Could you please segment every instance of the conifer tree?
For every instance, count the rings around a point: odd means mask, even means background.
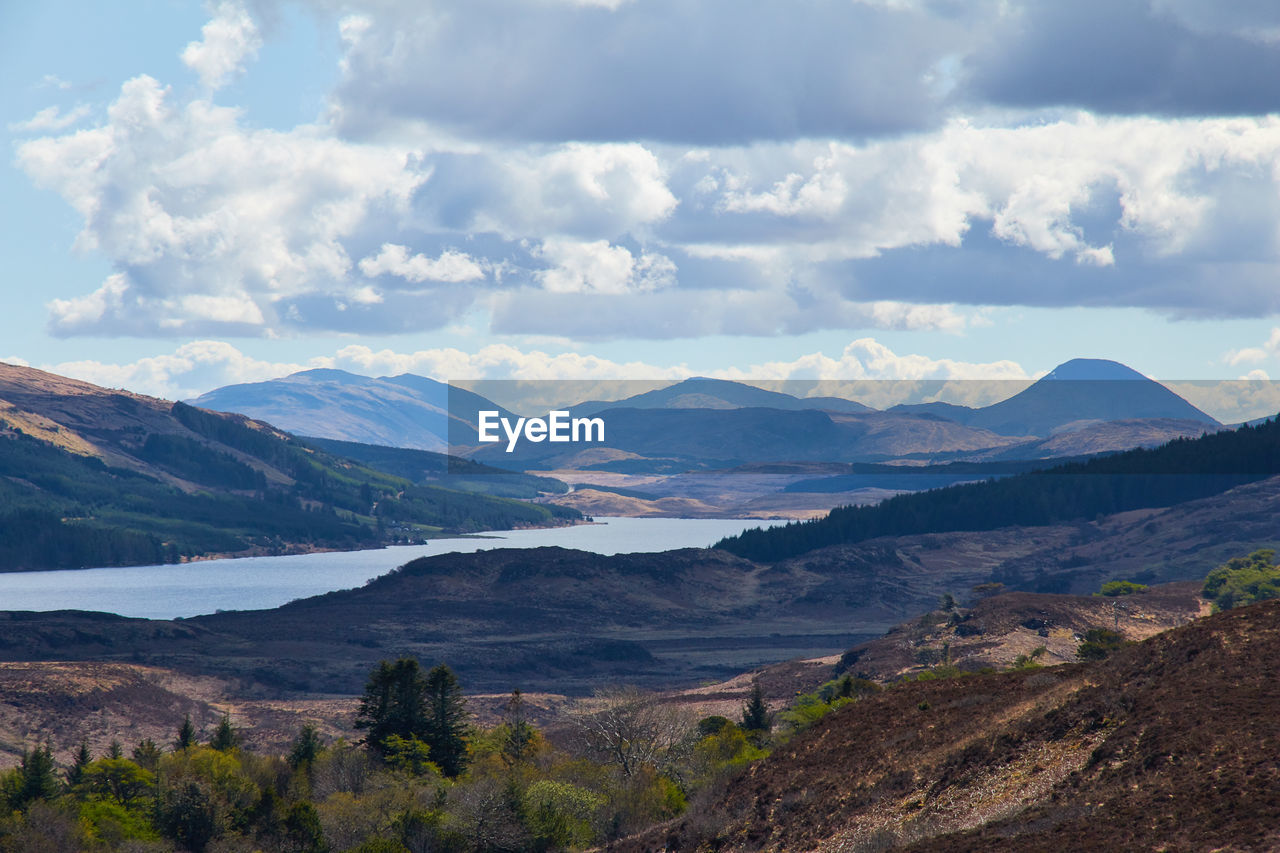
[[[750,698],[744,707],[742,719],[742,729],[747,731],[768,732],[771,727],[771,723],[769,711],[764,699],[760,683],[757,678],[753,683],[753,688]]]
[[[464,770],[468,761],[467,742],[470,715],[466,707],[459,681],[447,665],[439,664],[428,673],[425,682],[426,716],[425,725],[421,738],[429,746],[431,759],[440,767],[443,774],[448,777],[456,777]]]
[[[18,769],[18,787],[10,794],[10,808],[25,809],[33,801],[53,798],[59,792],[59,784],[55,774],[51,746],[47,743],[28,752],[24,750]]]
[[[86,740],[82,739],[73,758],[72,766],[67,770],[66,781],[68,786],[72,787],[80,783],[83,777],[85,767],[93,760]]]
[[[412,658],[402,658],[393,663],[383,660],[371,674],[357,712],[355,727],[369,731],[364,742],[377,754],[383,755],[385,738],[394,735],[403,738],[421,737],[425,728],[425,684],[418,661]]]
[[[504,762],[511,766],[519,766],[527,760],[532,749],[536,734],[535,729],[528,722],[525,710],[525,703],[521,691],[515,689],[506,705],[504,716],[505,730],[501,746],[501,754]]]
[[[221,752],[229,752],[237,745],[238,737],[228,715],[224,713],[215,732],[210,741],[211,748]]]
[[[141,767],[151,772],[155,772],[158,767],[162,751],[152,739],[146,738],[140,742],[132,751],[132,760]]]
[[[305,723],[291,747],[287,760],[292,769],[309,768],[324,748],[319,736],[316,725],[312,723]]]
[[[177,739],[174,744],[175,750],[180,751],[188,749],[196,744],[196,731],[189,714],[187,714],[182,725],[179,730]]]

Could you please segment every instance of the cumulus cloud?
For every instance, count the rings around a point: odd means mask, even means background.
[[[233,74],[243,71],[245,63],[256,55],[263,42],[253,19],[242,5],[231,0],[223,0],[214,7],[214,16],[202,29],[202,40],[190,42],[181,53],[182,62],[197,73],[203,85],[211,90],[219,89]]]
[[[428,281],[453,282],[463,282],[481,279],[485,276],[484,268],[467,254],[453,250],[446,250],[436,258],[430,258],[422,254],[410,255],[408,248],[402,245],[384,243],[377,255],[364,258],[359,263],[360,270],[365,276],[372,277],[387,274],[417,283]]]
[[[1254,316],[1280,310],[1280,116],[1201,116],[1188,106],[1174,119],[1093,109],[1064,111],[995,91],[1038,60],[990,40],[1003,33],[1040,39],[1061,21],[1065,40],[1085,37],[1073,6],[984,0],[961,7],[904,1],[772,4],[480,0],[443,10],[430,4],[315,1],[333,20],[343,45],[341,78],[324,121],[285,130],[258,129],[210,95],[252,58],[262,41],[248,5],[225,0],[183,55],[206,89],[188,97],[145,75],[126,82],[98,125],[76,129],[87,113],[49,108],[26,122],[17,162],[38,184],[60,193],[84,220],[75,247],[104,256],[113,268],[104,282],[49,301],[49,328],[55,335],[270,335],[422,331],[481,311],[494,331],[589,340],[717,334],[784,335],[836,328],[964,331],[987,306],[1133,306],[1181,317]],[[1266,10],[1236,10],[1217,28],[1180,0],[1151,5],[1119,0],[1110,15],[1133,32],[1158,36],[1156,51],[1226,39],[1268,50]]]
[[[345,286],[351,264],[343,239],[364,228],[375,211],[403,209],[422,176],[409,167],[405,148],[349,145],[305,126],[286,133],[242,128],[237,111],[199,100],[174,105],[167,89],[146,75],[126,82],[101,127],[27,141],[18,148],[19,163],[39,185],[58,191],[85,219],[76,247],[104,253],[118,269],[92,294],[50,302],[50,329],[56,334],[184,334],[213,332],[263,334],[288,322],[277,309],[282,300],[320,288]]]
[[[304,363],[262,361],[247,355],[229,343],[211,340],[201,340],[183,344],[170,353],[144,358],[128,363],[113,363],[90,360],[82,360],[45,365],[46,370],[108,387],[122,388],[167,399],[191,398],[221,385],[268,380],[309,368],[328,366],[326,359],[320,358]]]
[[[493,343],[470,352],[451,347],[403,351],[352,344],[304,361],[270,361],[249,356],[228,342],[200,339],[181,345],[170,353],[143,358],[126,364],[84,360],[43,365],[43,369],[110,387],[119,387],[170,399],[190,398],[224,385],[267,380],[312,368],[334,368],[372,377],[414,373],[445,381],[558,381],[591,382],[588,395],[606,400],[637,393],[632,382],[645,381],[661,385],[696,375],[687,365],[655,364],[642,361],[622,362],[576,351],[550,352]],[[1025,372],[1015,362],[971,363],[913,355],[899,355],[870,337],[853,341],[836,357],[816,351],[789,361],[763,362],[743,368],[716,369],[699,374],[767,386],[781,382],[791,383],[789,392],[818,396],[860,386],[856,383],[869,380],[993,380],[1026,378]],[[10,357],[9,363],[25,363]]]
[[[670,259],[660,254],[645,252],[636,257],[626,247],[610,245],[607,241],[582,242],[560,239],[546,240],[535,255],[551,264],[550,268],[537,272],[536,277],[547,291],[555,293],[594,293],[615,294],[650,291],[671,285],[675,282],[676,268]]]

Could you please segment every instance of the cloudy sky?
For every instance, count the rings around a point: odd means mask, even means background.
[[[0,126],[9,150],[0,177],[5,310],[0,315],[0,357],[169,398],[323,365],[376,375],[413,371],[445,379],[476,377],[1012,378],[1039,375],[1072,356],[1113,358],[1160,379],[1280,378],[1280,6],[1269,0],[782,0],[749,4],[724,0],[215,0],[130,0],[109,4],[50,1],[0,4]]]

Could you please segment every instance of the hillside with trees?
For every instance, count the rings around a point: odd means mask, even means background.
[[[723,540],[715,546],[756,561],[777,561],[833,545],[855,543],[878,537],[966,530],[989,530],[1016,525],[1037,526],[1066,523],[1143,508],[1170,506],[1224,492],[1240,485],[1280,474],[1280,421],[1274,420],[1190,439],[1177,439],[1154,449],[1137,449],[1003,478],[896,496],[873,506],[838,507],[824,518],[764,530],[756,529]]]
[[[316,448],[261,422],[123,392],[114,392],[31,369],[0,365],[0,571],[169,563],[209,554],[272,553],[368,547],[440,533],[565,523],[580,517],[576,511],[414,483]]]

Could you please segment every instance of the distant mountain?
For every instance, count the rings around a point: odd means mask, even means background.
[[[476,451],[471,458],[494,465],[525,470],[581,467],[625,473],[668,473],[770,461],[877,461],[919,455],[972,452],[1005,448],[1017,443],[1015,439],[944,420],[886,412],[841,413],[812,409],[742,408],[610,408],[595,413],[606,423],[604,448],[623,452],[618,460],[582,464],[582,445],[521,442],[511,454],[501,445],[490,445]]]
[[[162,563],[217,553],[280,553],[305,550],[369,547],[447,530],[464,531],[553,523],[578,513],[410,482],[316,449],[260,421],[91,385],[29,368],[0,364],[0,571]]]
[[[463,454],[505,469],[599,467],[620,474],[662,474],[765,461],[880,461],[895,458],[941,461],[958,458],[1039,458],[1118,450],[1218,427],[1217,422],[1169,390],[1114,361],[1079,359],[1065,363],[1030,387],[1004,401],[979,409],[946,403],[903,405],[881,413],[856,401],[830,397],[801,397],[723,379],[694,378],[616,401],[589,401],[568,407],[574,417],[607,416],[605,449],[634,455],[609,461],[586,461],[580,445],[521,442],[515,453],[506,453],[506,442],[480,446],[476,433],[477,411],[491,410],[514,421],[516,416],[481,395],[413,374],[374,379],[337,370],[308,370],[277,380],[219,388],[191,401],[200,406],[256,417],[299,435],[374,445]],[[1069,439],[1049,440],[1062,432],[1080,433]],[[1127,427],[1101,427],[1123,419]]]
[[[974,408],[944,403],[911,404],[895,406],[889,411],[940,416],[965,425],[989,430],[1002,435],[1047,437],[1061,430],[1076,427],[1088,422],[1148,419],[1163,419],[1192,421],[1214,427],[1221,426],[1217,421],[1164,386],[1117,362],[1103,359],[1074,359],[1062,364],[1025,390],[1007,399],[986,407]]]
[[[295,434],[361,443],[442,452],[448,450],[450,430],[464,425],[473,438],[477,410],[497,410],[504,416],[511,416],[504,408],[476,394],[429,378],[410,374],[375,379],[333,369],[314,369],[267,381],[222,387],[193,399],[191,404],[220,411],[235,412],[270,423]]]
[[[763,408],[783,410],[823,410],[841,412],[867,412],[873,409],[855,401],[833,397],[811,397],[803,398],[734,381],[697,377],[682,381],[670,386],[615,401],[592,401],[572,406],[571,411],[576,415],[583,416],[610,409],[651,409],[655,408],[678,409],[718,409]]]

